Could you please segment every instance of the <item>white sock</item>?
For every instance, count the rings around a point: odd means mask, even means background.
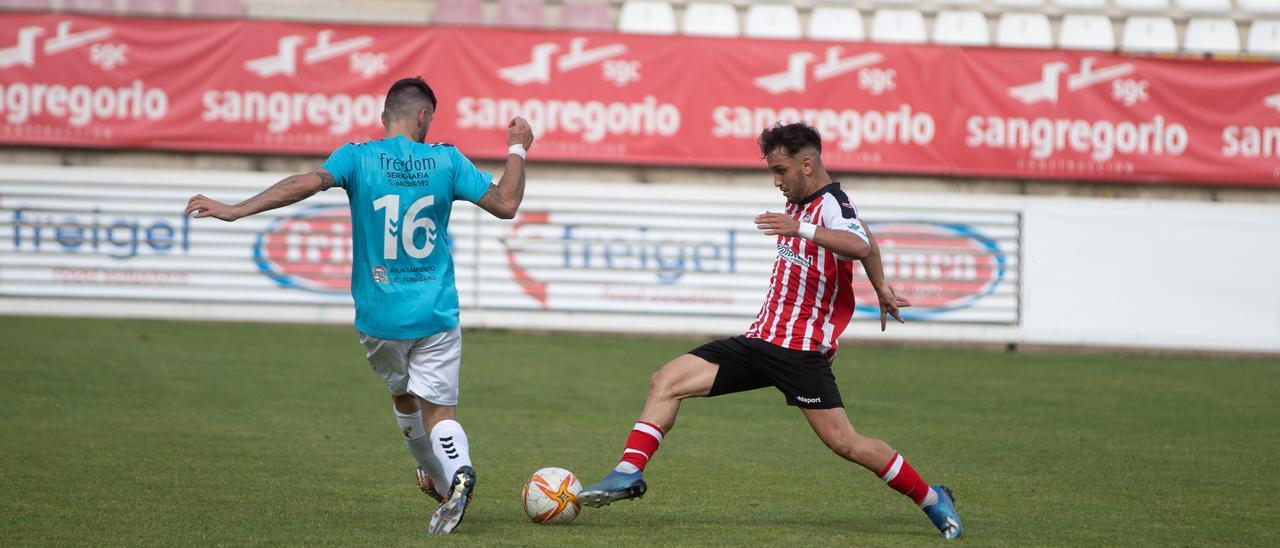
[[[615,471],[626,474],[631,474],[640,471],[638,467],[631,463],[626,461],[622,461],[615,467]]]
[[[444,480],[445,486],[440,486],[444,477],[440,463],[432,448],[431,438],[427,436],[420,411],[416,411],[411,414],[403,414],[393,407],[397,421],[409,451],[427,474],[433,478],[434,487],[438,494],[445,495],[439,491],[448,489],[448,482]]]
[[[440,488],[447,490],[452,482],[457,469],[463,466],[471,466],[471,462],[467,437],[461,425],[456,420],[444,420],[437,423],[432,430],[431,437],[435,456],[441,464],[444,480]]]
[[[920,508],[925,508],[932,505],[937,503],[939,500],[937,493],[931,488],[930,488],[925,498],[919,505]]]

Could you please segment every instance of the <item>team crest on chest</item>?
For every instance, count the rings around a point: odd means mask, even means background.
[[[779,257],[797,266],[809,267],[813,261],[812,257],[803,257],[790,247],[783,244],[778,244],[777,249]]]

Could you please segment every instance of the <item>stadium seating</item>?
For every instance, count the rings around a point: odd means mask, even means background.
[[[1107,6],[1107,0],[1051,0],[1052,4],[1057,7],[1067,10],[1103,11]]]
[[[1109,17],[1103,15],[1069,14],[1062,17],[1058,45],[1064,49],[1097,50],[1108,51],[1116,49],[1115,33]]]
[[[744,35],[749,37],[792,39],[801,37],[801,28],[799,15],[795,7],[791,5],[773,4],[752,4],[748,7],[744,29]]]
[[[987,20],[981,12],[973,11],[939,11],[936,16],[933,29],[934,43],[948,45],[987,46],[991,43],[990,33]]]
[[[107,14],[115,14],[115,0],[64,0],[64,10],[68,12],[87,14],[96,14],[100,15]]]
[[[628,0],[623,5],[619,15],[618,31],[625,33],[650,34],[674,34],[676,30],[676,19],[672,5],[666,2],[650,0]]]
[[[433,23],[447,25],[480,25],[485,23],[483,0],[436,0]]]
[[[1120,49],[1129,52],[1139,52],[1172,53],[1177,51],[1178,45],[1175,28],[1171,19],[1163,17],[1135,16],[1127,19],[1124,26]]]
[[[851,41],[859,41],[864,40],[866,35],[862,16],[860,12],[851,8],[818,6],[810,13],[808,30],[807,34],[808,38],[816,40]]]
[[[1187,12],[1202,13],[1218,13],[1225,14],[1230,12],[1232,8],[1231,0],[1175,0],[1176,5]]]
[[[1246,12],[1256,14],[1262,14],[1271,15],[1280,14],[1280,1],[1274,0],[1236,0],[1239,7]]]
[[[127,0],[125,9],[127,14],[136,15],[163,16],[178,16],[180,12],[177,0]]]
[[[1170,9],[1168,0],[1113,0],[1116,7],[1122,10],[1130,12],[1166,12]]]
[[[871,22],[870,36],[872,41],[898,43],[927,43],[927,32],[923,16],[919,11],[911,10],[883,9],[875,12]]]
[[[562,0],[561,26],[566,29],[590,31],[612,31],[614,27],[609,7],[605,0]]]
[[[1000,18],[997,26],[995,44],[1004,47],[1053,48],[1053,43],[1051,27],[1048,17],[1041,13],[1003,13]]]
[[[246,16],[246,9],[241,0],[201,0],[192,2],[192,15],[196,17],[225,18],[237,18]]]
[[[1280,56],[1280,20],[1255,20],[1250,27],[1246,51],[1251,54]]]
[[[729,37],[738,36],[740,32],[737,11],[733,5],[725,3],[711,3],[695,2],[687,5],[684,11],[682,22],[682,32],[687,35],[704,36],[724,36]]]
[[[536,28],[545,26],[545,6],[543,0],[499,0],[495,20],[495,25],[509,27]]]
[[[42,11],[48,11],[52,8],[50,0],[0,0],[0,11],[31,11],[35,12]]]
[[[1045,0],[992,0],[992,4],[997,7],[1028,8],[1043,8],[1045,4]]]
[[[1188,21],[1183,49],[1188,52],[1197,53],[1235,54],[1240,52],[1240,39],[1237,28],[1234,22],[1228,19],[1192,18]]]
[[[981,6],[984,0],[935,0],[937,4],[944,6]]]

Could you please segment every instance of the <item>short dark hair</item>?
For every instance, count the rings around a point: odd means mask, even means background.
[[[384,110],[396,117],[416,115],[417,111],[428,101],[435,110],[437,103],[437,99],[432,89],[420,76],[401,78],[391,85],[387,93],[384,105]]]
[[[798,122],[787,124],[778,122],[762,131],[757,141],[763,158],[779,148],[783,149],[787,156],[793,156],[805,148],[812,147],[820,153],[822,148],[821,138],[817,130],[805,122]]]

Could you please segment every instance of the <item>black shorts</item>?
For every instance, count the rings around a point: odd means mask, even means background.
[[[780,347],[768,342],[743,336],[737,336],[710,342],[687,353],[719,365],[719,369],[708,396],[715,396],[752,390],[772,385],[785,395],[788,405],[812,409],[824,409],[844,407],[829,360],[819,352],[796,350]]]

